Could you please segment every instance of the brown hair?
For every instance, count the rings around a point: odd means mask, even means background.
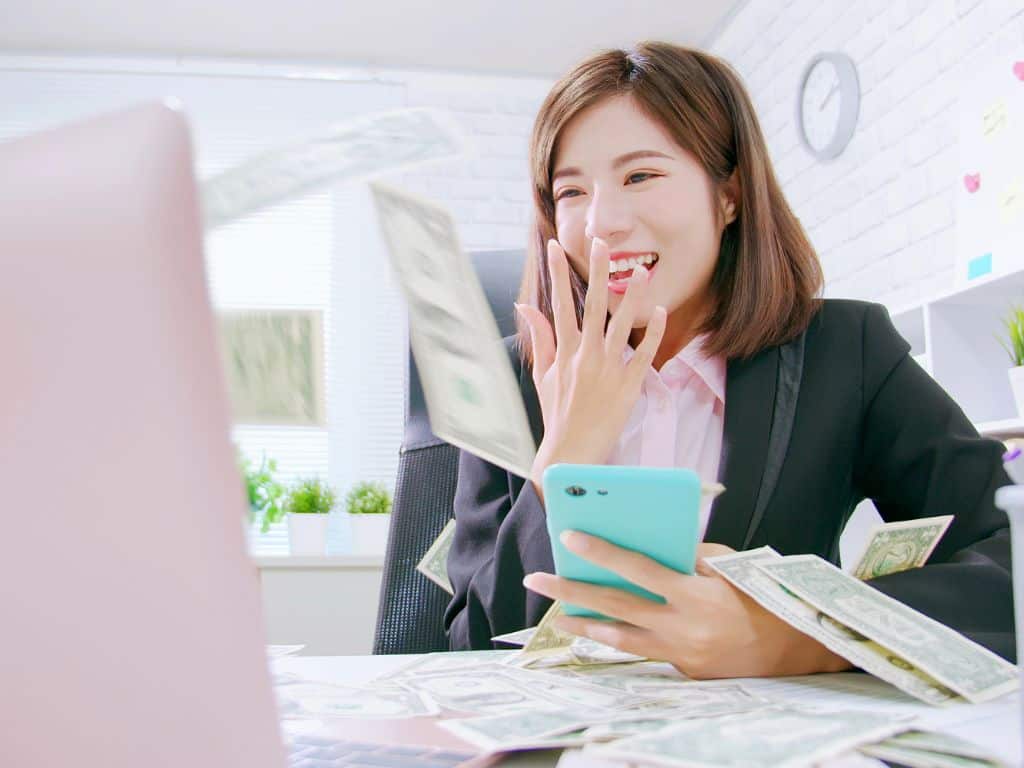
[[[772,169],[766,145],[751,102],[737,73],[723,60],[702,52],[662,42],[642,42],[631,50],[609,50],[587,59],[555,84],[542,105],[535,122],[530,145],[530,166],[534,204],[534,226],[519,301],[534,305],[553,323],[550,282],[545,243],[556,236],[551,178],[559,136],[572,117],[607,97],[629,93],[637,106],[666,129],[678,145],[694,155],[718,190],[736,172],[740,195],[736,208],[738,215],[723,231],[719,254],[711,282],[712,307],[699,332],[709,334],[703,352],[728,358],[750,356],[766,347],[782,344],[803,332],[819,306],[823,276],[816,253],[784,197]],[[578,322],[582,320],[586,284],[574,269],[569,269]],[[519,344],[524,361],[532,362],[528,327],[519,319]]]

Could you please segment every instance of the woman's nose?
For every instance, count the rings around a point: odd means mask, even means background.
[[[613,192],[599,192],[595,191],[587,211],[585,231],[588,237],[607,240],[616,235],[629,231],[632,225],[632,214],[627,202]]]

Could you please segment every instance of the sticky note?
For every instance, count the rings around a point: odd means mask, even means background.
[[[992,253],[988,252],[968,262],[967,269],[967,279],[972,280],[989,273],[992,271]]]

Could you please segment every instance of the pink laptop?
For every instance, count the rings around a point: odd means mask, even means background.
[[[244,499],[229,437],[229,420],[204,272],[202,238],[189,135],[182,115],[164,105],[151,105],[0,145],[0,486],[3,490],[0,569],[0,760],[3,766],[136,768],[140,766],[281,768],[284,758],[265,657],[256,572],[243,546]]]

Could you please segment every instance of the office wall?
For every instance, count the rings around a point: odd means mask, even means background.
[[[417,191],[449,206],[459,223],[459,234],[467,248],[478,249],[524,247],[530,208],[530,192],[527,168],[527,144],[535,115],[553,80],[414,72],[395,74],[406,81],[407,105],[434,107],[450,112],[470,137],[471,155],[463,160],[407,174],[404,182],[410,190]]]
[[[819,251],[826,273],[827,295],[877,300],[896,308],[952,287],[955,246],[955,196],[963,174],[957,158],[957,96],[965,76],[995,54],[1024,54],[1024,0],[920,0],[891,2],[887,0],[751,0],[743,4],[710,48],[731,62],[744,77],[757,108],[775,166],[787,196]],[[802,69],[816,52],[832,50],[844,51],[856,61],[862,96],[860,115],[854,137],[841,156],[829,163],[818,163],[800,144],[795,123],[795,106]]]

